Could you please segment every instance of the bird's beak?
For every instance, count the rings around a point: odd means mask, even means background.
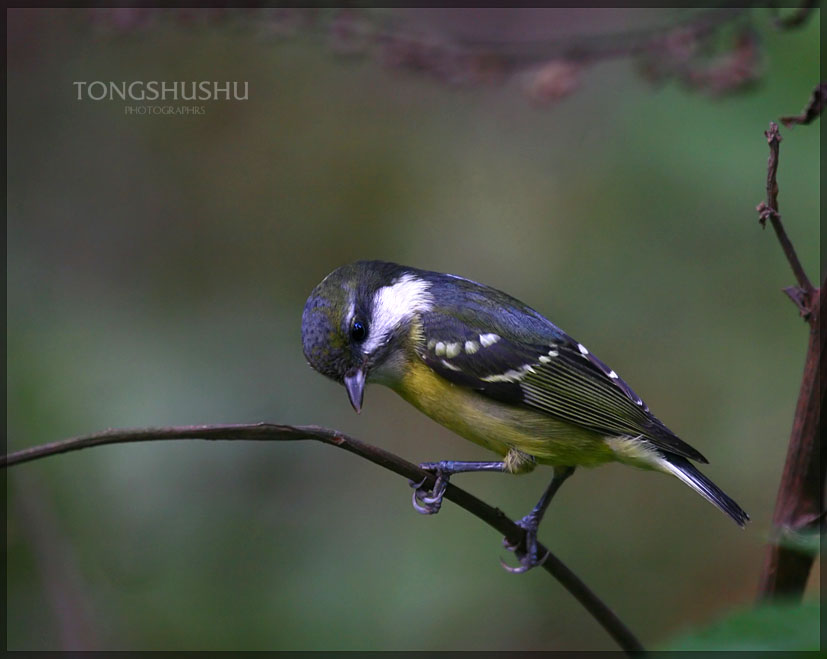
[[[363,400],[365,381],[365,370],[362,368],[354,367],[344,376],[344,384],[346,388],[350,402],[356,413],[360,413]]]

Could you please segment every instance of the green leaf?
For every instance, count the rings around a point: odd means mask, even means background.
[[[800,532],[789,531],[783,534],[777,544],[811,556],[817,556],[820,552],[820,548],[821,536],[818,530],[813,531],[798,531]]]
[[[684,634],[672,639],[662,649],[695,651],[718,650],[758,651],[799,650],[820,650],[819,605],[818,599],[802,603],[766,604],[746,610],[737,611],[707,627]]]

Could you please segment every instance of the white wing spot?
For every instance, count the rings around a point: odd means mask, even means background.
[[[549,363],[552,361],[551,358],[545,355],[541,355],[538,360],[542,363]]]
[[[462,370],[458,367],[450,363],[444,359],[442,359],[441,362],[444,366],[453,371],[459,371]]]
[[[436,340],[434,339],[430,339],[427,344],[427,349],[429,350],[433,350],[436,344]]]
[[[434,351],[437,356],[444,356],[446,352],[446,347],[445,343],[440,341],[435,344]]]
[[[465,342],[464,347],[466,353],[470,355],[476,353],[479,349],[480,345],[476,342],[470,340]]]
[[[445,353],[445,357],[452,358],[458,355],[461,351],[461,344],[457,342],[451,343],[446,344]]]
[[[481,334],[479,338],[480,338],[480,343],[482,347],[489,347],[497,342],[502,338],[498,335],[493,333],[488,333],[486,334]]]
[[[559,356],[559,352],[555,349],[553,347],[548,353],[549,356],[551,357],[555,357]]]
[[[618,376],[614,370],[611,370],[608,374],[609,377],[613,379],[618,379]]]
[[[528,372],[534,373],[535,372],[531,365],[532,364],[526,364],[515,370],[513,369],[500,374],[491,375],[481,378],[483,381],[490,382],[516,382],[522,380]]]
[[[589,353],[588,349],[584,346],[582,344],[578,343],[578,348],[582,356],[586,357],[590,354]]]

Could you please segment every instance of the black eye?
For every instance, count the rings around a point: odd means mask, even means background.
[[[360,342],[364,340],[367,334],[367,330],[363,322],[357,320],[352,323],[350,331],[350,335],[352,340],[356,342]]]

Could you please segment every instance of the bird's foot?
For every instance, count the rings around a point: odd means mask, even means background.
[[[514,544],[510,543],[506,537],[503,541],[503,545],[506,549],[515,553],[520,565],[515,567],[509,566],[500,558],[501,566],[510,573],[523,573],[535,567],[542,566],[549,556],[549,551],[542,556],[539,555],[537,536],[539,521],[535,515],[530,514],[515,523],[526,531],[522,540]]]
[[[419,465],[421,469],[432,472],[437,476],[434,486],[430,490],[424,487],[425,482],[429,479],[424,479],[418,483],[410,482],[411,486],[415,488],[412,498],[412,504],[415,510],[421,514],[431,515],[439,512],[451,473],[447,468],[445,464],[441,462],[436,462],[432,463],[423,463]]]

